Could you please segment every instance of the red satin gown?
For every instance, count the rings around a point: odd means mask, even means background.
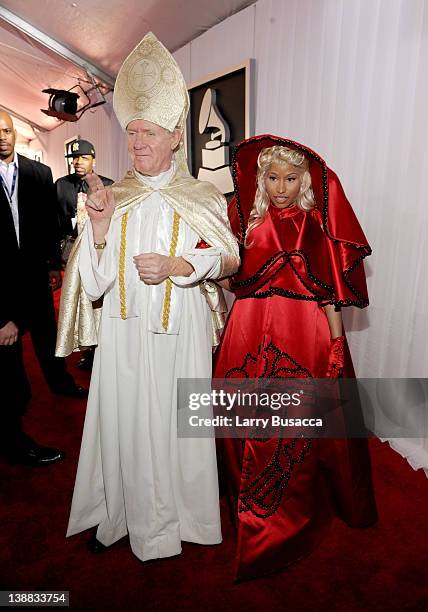
[[[235,300],[215,359],[214,378],[282,378],[291,377],[324,378],[327,372],[330,343],[330,331],[323,304],[364,306],[368,304],[362,260],[370,249],[336,176],[314,152],[294,142],[264,135],[245,142],[238,146],[233,165],[236,190],[230,209],[231,222],[237,234],[243,237],[254,197],[255,181],[248,178],[255,175],[255,161],[260,150],[273,144],[299,147],[310,157],[312,182],[318,207],[307,213],[295,206],[281,210],[271,205],[264,223],[250,233],[253,248],[241,250],[242,265],[234,280]],[[324,535],[333,517],[338,516],[351,526],[371,526],[377,518],[367,441],[363,439],[245,439],[218,439],[219,466],[237,532],[235,579],[242,581],[276,571],[310,553]],[[354,372],[349,349],[346,345],[344,376],[353,378]]]

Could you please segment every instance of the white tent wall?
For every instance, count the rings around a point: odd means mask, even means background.
[[[361,377],[428,377],[428,285],[425,281],[424,265],[428,258],[428,212],[424,185],[428,171],[426,110],[428,106],[428,13],[426,0],[259,0],[256,4],[220,23],[175,53],[188,84],[253,56],[256,61],[255,133],[270,133],[287,136],[314,148],[339,175],[374,250],[366,265],[371,305],[368,310],[349,309],[344,315],[357,373]],[[104,107],[93,113],[86,113],[77,124],[66,124],[43,136],[47,161],[57,177],[64,173],[63,148],[65,139],[78,133],[95,144],[99,172],[115,179],[122,176],[128,165],[124,138],[113,115],[110,119]]]
[[[357,374],[361,377],[428,377],[428,286],[425,269],[428,258],[428,212],[425,183],[428,172],[428,123],[426,119],[428,102],[428,3],[423,0],[261,0],[256,4],[231,17],[187,45],[181,52],[186,59],[187,79],[191,82],[252,57],[256,60],[255,132],[288,136],[314,148],[339,175],[374,251],[366,265],[371,306],[363,311],[353,308],[343,311]]]

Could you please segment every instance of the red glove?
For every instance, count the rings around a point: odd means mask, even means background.
[[[343,335],[330,340],[330,350],[327,369],[326,378],[338,378],[342,376],[344,367],[345,356],[344,352],[345,342],[345,336]]]

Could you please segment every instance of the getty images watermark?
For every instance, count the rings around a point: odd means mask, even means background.
[[[251,428],[257,431],[261,428],[265,430],[271,427],[322,427],[323,423],[322,418],[304,416],[286,417],[283,413],[284,408],[301,407],[304,393],[303,388],[292,393],[284,392],[250,392],[239,389],[234,393],[223,389],[212,389],[209,393],[205,392],[200,393],[194,392],[189,394],[188,406],[189,410],[199,412],[189,416],[188,420],[190,427],[200,427]],[[260,407],[268,416],[251,416],[247,413],[249,408],[252,414],[254,408],[260,412]],[[199,414],[202,408],[208,408],[213,407],[215,414],[208,416]],[[227,414],[219,414],[219,409]],[[242,409],[246,410],[246,415],[242,414]],[[275,414],[275,411],[281,411],[282,414]]]
[[[330,379],[291,378],[287,379],[179,379],[178,384],[178,437],[207,437],[268,438],[275,437],[292,438],[296,437],[315,438],[357,438],[375,436],[387,438],[402,437],[414,438],[428,436],[428,379]]]

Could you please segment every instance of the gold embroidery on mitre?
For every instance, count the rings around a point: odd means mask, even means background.
[[[119,287],[120,305],[120,309],[121,319],[126,319],[127,312],[126,309],[126,299],[125,276],[125,268],[126,246],[126,236],[128,217],[128,211],[122,216],[121,223],[121,237],[120,242],[119,265]]]
[[[172,283],[170,278],[167,278],[165,282],[166,283],[162,314],[162,327],[166,333],[168,329],[171,303]],[[172,234],[171,238],[169,254],[171,257],[175,257],[179,233],[180,217],[176,211],[174,211],[173,222]]]
[[[137,119],[147,120],[172,132],[176,126],[184,127],[185,120],[189,106],[189,99],[185,80],[174,58],[156,37],[150,31],[128,56],[124,62],[117,76],[114,92],[113,103],[114,110],[121,126],[124,130],[130,122]]]

